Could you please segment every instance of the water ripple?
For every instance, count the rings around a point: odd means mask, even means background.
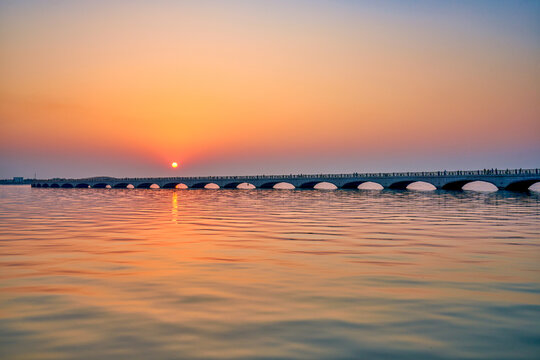
[[[52,189],[0,186],[0,358],[100,359],[105,358],[226,359],[536,359],[540,353],[540,197],[506,193],[379,191],[156,190]]]

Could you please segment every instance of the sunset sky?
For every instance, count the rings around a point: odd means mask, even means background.
[[[388,171],[540,167],[540,1],[381,1],[5,1],[0,1],[0,177],[46,177],[211,175]],[[170,165],[174,160],[180,164],[175,170]]]

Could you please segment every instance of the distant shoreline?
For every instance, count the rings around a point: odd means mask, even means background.
[[[9,180],[0,180],[0,185],[31,185],[32,183],[33,182],[39,180],[37,179],[25,179],[21,181],[14,181],[11,179]]]

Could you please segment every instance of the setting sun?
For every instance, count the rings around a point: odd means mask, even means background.
[[[174,168],[177,168],[178,167],[178,163],[176,162],[172,162],[171,166]]]

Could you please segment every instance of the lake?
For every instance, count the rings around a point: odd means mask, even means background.
[[[34,189],[27,186],[0,186],[0,357],[4,359],[484,359],[540,359],[540,195],[533,194],[425,191],[226,190]]]

